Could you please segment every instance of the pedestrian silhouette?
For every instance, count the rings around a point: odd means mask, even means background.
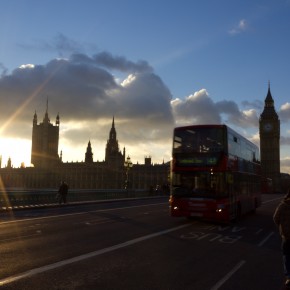
[[[282,241],[281,243],[281,247],[283,258],[284,272],[286,279],[285,285],[287,289],[289,288],[290,290],[290,190],[289,188],[288,192],[284,198],[284,199],[277,207],[273,216],[273,219],[276,225],[278,226]]]
[[[69,187],[67,183],[63,181],[62,181],[59,187],[58,194],[59,192],[59,203],[60,205],[63,201],[63,204],[66,204],[67,200],[67,196]]]

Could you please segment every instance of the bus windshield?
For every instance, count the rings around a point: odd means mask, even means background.
[[[210,127],[206,128],[202,127],[197,127],[195,128],[187,128],[180,130],[175,130],[174,134],[173,147],[173,153],[195,153],[220,152],[225,151],[225,140],[223,132],[224,132],[222,127]]]
[[[201,171],[202,172],[180,173],[172,173],[172,195],[176,197],[198,197],[203,198],[201,197],[212,198],[221,198],[227,196],[226,184],[225,179],[225,173],[220,172],[214,173],[213,172]]]

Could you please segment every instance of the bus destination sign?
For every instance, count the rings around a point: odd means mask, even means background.
[[[176,165],[179,166],[212,166],[217,164],[218,160],[218,158],[217,157],[209,156],[200,156],[198,157],[178,157],[176,160]]]

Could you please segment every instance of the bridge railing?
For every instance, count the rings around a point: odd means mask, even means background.
[[[10,190],[2,191],[0,193],[0,208],[6,208],[18,206],[23,206],[45,204],[53,204],[58,202],[57,197],[57,190],[54,189],[30,190],[8,189]],[[95,190],[72,189],[68,191],[67,199],[68,203],[71,202],[77,202],[94,201],[116,199],[147,197],[155,195],[159,195],[145,190],[135,190],[117,189]]]

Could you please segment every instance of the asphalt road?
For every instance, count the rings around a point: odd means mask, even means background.
[[[263,199],[263,204],[256,214],[247,215],[236,224],[222,225],[170,217],[168,209],[168,197],[156,199],[125,202],[116,202],[27,210],[0,213],[0,289],[79,289],[153,289],[236,290],[274,290],[283,289],[284,280],[280,247],[280,237],[272,219],[273,211],[281,199],[282,195],[265,195]]]

